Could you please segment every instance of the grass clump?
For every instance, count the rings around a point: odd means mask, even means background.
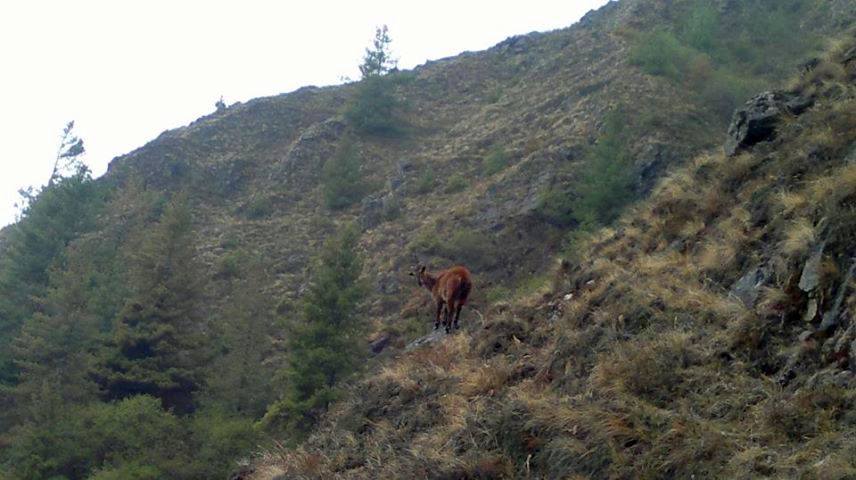
[[[436,187],[436,176],[433,170],[429,169],[426,169],[416,178],[413,189],[415,194],[422,195],[432,192]]]
[[[361,159],[352,141],[345,140],[338,148],[334,155],[325,162],[322,171],[322,190],[326,206],[332,210],[341,210],[362,200],[369,191],[369,185],[364,176]]]
[[[452,262],[465,265],[475,269],[482,269],[490,267],[495,261],[491,245],[485,241],[482,235],[472,230],[460,229],[446,237],[437,234],[421,237],[415,241],[412,246],[414,250],[423,254],[431,255],[448,259]]]
[[[458,193],[463,191],[469,186],[469,182],[465,176],[461,174],[455,174],[450,176],[446,184],[444,191],[446,193]]]
[[[269,217],[274,212],[274,207],[272,199],[267,196],[259,196],[254,198],[243,208],[244,214],[248,219],[255,220],[260,220]]]
[[[505,169],[511,163],[511,156],[501,147],[494,147],[483,159],[481,168],[483,176],[488,177],[493,175]]]

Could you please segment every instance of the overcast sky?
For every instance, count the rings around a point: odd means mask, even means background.
[[[85,160],[96,175],[101,175],[112,158],[135,149],[167,129],[178,127],[214,110],[214,103],[222,94],[227,104],[292,91],[302,86],[340,84],[343,77],[359,78],[357,67],[377,25],[387,24],[400,68],[408,69],[429,60],[487,48],[512,35],[561,28],[576,22],[586,12],[604,5],[608,0],[530,0],[523,2],[444,0],[417,2],[387,0],[339,1],[310,0],[303,2],[241,0],[229,2],[187,0],[103,1],[61,1],[20,0],[0,2],[0,175],[0,227],[15,220],[18,188],[43,185],[48,180],[63,126],[74,119],[78,135],[84,139],[87,152]]]

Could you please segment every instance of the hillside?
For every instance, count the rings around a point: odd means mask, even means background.
[[[105,177],[93,181],[84,170],[41,192],[18,223],[0,232],[0,478],[207,478],[224,476],[261,447],[268,453],[244,466],[246,478],[508,478],[687,476],[778,477],[853,471],[846,447],[853,439],[848,363],[851,237],[853,73],[849,40],[829,50],[854,24],[856,9],[850,0],[624,0],[610,3],[566,29],[512,37],[483,52],[468,52],[381,77],[388,129],[370,132],[354,120],[372,80],[298,91],[227,106],[113,160]],[[331,374],[323,406],[302,411],[300,431],[265,423],[298,379],[293,355],[326,285],[345,285],[346,317],[360,320],[342,350],[356,350],[344,379]],[[407,274],[417,261],[433,270],[463,262],[473,271],[477,285],[458,334],[432,336],[427,294]],[[738,156],[720,154],[734,110],[760,91],[783,88],[791,112],[774,118],[736,144]],[[328,272],[360,276],[352,289]],[[349,249],[343,260],[331,253],[331,245]]]
[[[668,3],[628,1],[611,4],[566,30],[511,38],[486,51],[435,61],[401,74],[396,95],[407,103],[402,116],[409,133],[402,140],[354,136],[340,114],[357,85],[302,89],[292,93],[232,106],[223,113],[205,117],[186,128],[166,132],[150,144],[112,163],[107,178],[120,184],[130,177],[158,189],[191,188],[204,258],[212,268],[229,253],[221,247],[223,237],[239,245],[238,251],[266,259],[271,295],[281,298],[299,291],[308,262],[329,229],[321,188],[322,166],[344,140],[353,142],[372,192],[360,203],[335,216],[337,222],[356,219],[364,226],[363,248],[367,255],[366,275],[378,285],[371,311],[380,324],[395,322],[400,305],[388,305],[388,294],[401,289],[402,276],[416,257],[438,266],[456,261],[472,264],[486,282],[514,284],[547,267],[575,219],[551,218],[542,205],[552,189],[569,192],[609,112],[620,108],[625,116],[624,141],[632,160],[633,191],[644,195],[663,171],[695,151],[718,144],[734,106],[810,56],[822,32],[839,30],[841,26],[827,23],[847,16],[824,15],[847,8],[848,2],[827,2],[806,9],[817,15],[803,45],[781,58],[788,63],[760,68],[761,73],[737,80],[711,66],[690,83],[650,74],[630,64],[637,43],[646,39],[644,32],[676,20]],[[484,161],[496,150],[504,154],[497,171],[485,175]],[[722,17],[738,14],[740,8],[723,1]],[[439,238],[454,238],[458,245],[449,250],[435,243]],[[745,22],[755,22],[758,10],[747,9]],[[213,298],[226,298],[216,286]],[[474,240],[487,234],[490,244]]]
[[[528,296],[490,305],[481,322],[471,317],[467,330],[404,353],[356,385],[300,450],[271,450],[245,478],[850,478],[855,475],[856,321],[854,314],[856,261],[853,240],[856,229],[856,36],[836,47],[790,85],[792,95],[814,105],[800,114],[779,112],[774,128],[728,157],[718,148],[698,155],[659,182],[649,199],[631,208],[614,226],[594,232],[556,272],[552,287]],[[748,106],[749,117],[761,109]]]

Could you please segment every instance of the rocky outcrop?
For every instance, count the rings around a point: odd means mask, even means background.
[[[743,304],[749,308],[753,308],[757,302],[761,292],[762,287],[767,283],[772,273],[769,267],[765,265],[760,265],[751,269],[738,280],[731,288],[731,294],[740,299]]]
[[[728,130],[725,151],[727,155],[732,156],[751,147],[759,142],[771,140],[775,137],[776,128],[784,115],[799,115],[812,105],[813,100],[795,93],[779,91],[772,91],[760,94],[752,98],[741,108],[735,112]]]

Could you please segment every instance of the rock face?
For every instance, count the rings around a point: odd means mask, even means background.
[[[369,341],[369,346],[372,353],[377,354],[381,353],[389,344],[392,339],[392,335],[388,333],[383,333],[374,338]]]
[[[760,265],[751,269],[738,280],[731,288],[731,294],[740,299],[746,306],[750,308],[754,307],[760,295],[761,289],[770,277],[771,273],[770,268],[765,265]]]
[[[752,98],[740,109],[735,112],[728,130],[728,134],[725,149],[727,155],[732,156],[760,142],[774,138],[776,127],[783,114],[799,115],[812,105],[813,100],[793,93],[780,91],[773,91],[760,94]]]

